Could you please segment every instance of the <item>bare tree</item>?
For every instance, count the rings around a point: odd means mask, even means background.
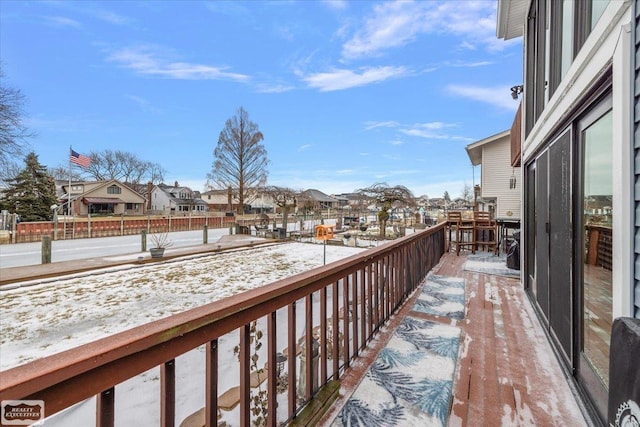
[[[148,182],[157,183],[163,182],[165,171],[160,164],[142,160],[132,153],[118,150],[106,150],[102,152],[92,152],[88,155],[91,159],[91,163],[85,172],[96,180],[100,180],[117,179],[126,183],[135,185]]]
[[[415,202],[412,192],[404,186],[399,185],[392,187],[385,183],[376,183],[369,187],[358,190],[357,192],[365,197],[373,203],[380,209],[378,213],[378,219],[380,223],[380,237],[384,240],[386,233],[386,224],[390,216],[388,211],[393,207],[398,205],[413,206]]]
[[[18,163],[10,161],[5,162],[0,162],[0,188],[7,187],[12,180],[18,175],[21,169]]]
[[[70,177],[70,172],[68,167],[59,166],[54,168],[49,168],[48,171],[49,175],[53,177],[56,180],[69,180],[71,177],[71,180],[78,181],[83,179],[82,175],[76,170],[72,170]]]
[[[260,190],[261,193],[270,196],[281,211],[283,216],[282,225],[285,230],[287,229],[288,220],[288,216],[291,210],[296,208],[301,193],[290,188],[274,186],[267,186]]]
[[[465,183],[461,192],[461,197],[468,203],[472,202],[474,197],[474,192],[472,187],[467,183]]]
[[[264,138],[257,125],[249,119],[248,113],[241,106],[234,116],[226,121],[225,127],[220,133],[214,153],[214,161],[212,171],[207,175],[209,187],[221,189],[231,187],[239,201],[239,213],[241,213],[246,199],[251,188],[263,186],[266,182],[268,174],[267,168],[268,162],[266,149],[261,142]]]
[[[0,173],[3,180],[10,179],[11,177],[3,175],[20,166],[11,166],[12,160],[23,155],[26,144],[26,139],[34,136],[35,134],[29,131],[23,122],[22,118],[23,112],[22,110],[25,99],[20,90],[2,85],[0,85]],[[0,81],[4,81],[4,74],[0,67]]]
[[[321,210],[320,202],[314,198],[310,197],[309,193],[304,191],[299,194],[298,199],[298,211],[302,210],[305,215],[310,213],[315,216],[316,215],[321,215]]]

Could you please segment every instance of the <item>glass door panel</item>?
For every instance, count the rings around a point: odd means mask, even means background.
[[[604,387],[608,390],[609,370],[609,349],[612,314],[612,220],[613,213],[612,194],[612,178],[613,174],[612,157],[612,118],[610,110],[582,131],[583,153],[583,208],[582,215],[584,247],[582,267],[582,354]]]

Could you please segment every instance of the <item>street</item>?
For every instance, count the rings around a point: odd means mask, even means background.
[[[124,236],[52,241],[52,262],[75,260],[97,257],[141,253],[141,235],[130,235]],[[0,245],[0,268],[4,268],[36,265],[41,263],[41,242],[10,244]],[[199,245],[203,243],[203,230],[170,233],[172,248]],[[208,243],[215,243],[221,236],[230,234],[228,228],[208,229]],[[147,236],[147,250],[151,247],[151,239]]]

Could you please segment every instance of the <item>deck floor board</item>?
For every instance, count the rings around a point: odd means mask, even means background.
[[[464,271],[465,254],[447,253],[432,272],[436,274],[464,278],[466,282],[465,294],[466,318],[454,322],[462,331],[460,347],[454,384],[452,409],[448,426],[471,426],[482,425],[505,426],[560,425],[575,426],[588,425],[546,337],[545,333],[518,279]],[[419,293],[415,293],[374,342],[374,346],[365,352],[365,357],[342,381],[341,395],[320,425],[329,425],[366,371],[368,364],[384,346],[402,318],[408,314],[417,315],[411,309]],[[421,318],[452,324],[450,319],[420,314]]]

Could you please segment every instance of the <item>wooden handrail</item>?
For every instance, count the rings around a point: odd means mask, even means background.
[[[46,417],[54,414],[74,404],[108,390],[112,400],[114,386],[154,367],[163,366],[167,369],[167,389],[171,392],[174,361],[177,357],[204,344],[209,344],[207,369],[217,377],[216,347],[218,338],[282,308],[291,307],[295,302],[323,289],[337,290],[339,281],[348,290],[350,284],[355,292],[369,290],[367,300],[363,294],[361,304],[371,300],[371,294],[380,307],[368,307],[368,322],[376,322],[365,328],[364,306],[357,314],[357,300],[353,303],[353,331],[345,327],[345,333],[366,332],[350,353],[348,339],[343,349],[345,369],[351,360],[370,341],[371,337],[416,287],[429,270],[437,263],[444,252],[444,223],[327,265],[239,294],[122,332],[69,350],[27,363],[0,373],[0,400],[36,399],[45,401]],[[331,370],[325,369],[328,378],[322,377],[320,381],[339,377],[337,332],[335,316],[332,325],[334,362]],[[310,343],[311,318],[307,322],[306,342]],[[246,398],[248,380],[241,381],[242,393]],[[349,326],[349,315],[344,305],[345,326]],[[357,289],[358,277],[368,283]],[[207,401],[217,406],[216,396],[210,396]],[[332,305],[336,312],[337,295],[333,294]],[[168,416],[172,413],[171,405],[163,409]],[[207,414],[215,414],[217,409],[208,407]],[[305,398],[316,391],[306,388]],[[170,404],[174,396],[162,396]],[[268,354],[269,363],[273,362],[273,355]],[[246,360],[240,363],[246,372]],[[307,357],[312,353],[307,344]],[[374,315],[370,315],[372,309],[378,310]],[[241,354],[246,358],[248,353],[244,350]],[[295,396],[288,399],[295,404]],[[324,307],[323,313],[332,312]],[[326,324],[322,327],[326,335]]]

